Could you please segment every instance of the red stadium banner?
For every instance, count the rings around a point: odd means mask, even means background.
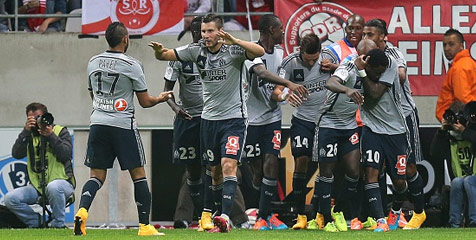
[[[82,9],[82,34],[104,34],[107,27],[111,22],[120,21],[127,27],[130,35],[150,35],[168,33],[180,33],[183,29],[184,7],[184,1],[158,0],[83,0]]]
[[[476,6],[474,0],[436,0],[404,1],[390,0],[384,1],[372,0],[366,1],[338,0],[317,4],[310,0],[275,0],[275,13],[282,19],[285,29],[285,35],[284,46],[286,55],[296,50],[300,39],[303,35],[312,32],[319,36],[324,46],[328,45],[344,37],[344,30],[343,25],[350,15],[358,14],[364,17],[366,21],[375,18],[386,20],[389,35],[388,40],[402,51],[407,61],[408,68],[407,70],[414,95],[438,95],[448,67],[448,62],[444,56],[443,49],[443,34],[450,28],[458,29],[465,37],[466,48],[470,50],[472,57],[476,59]]]

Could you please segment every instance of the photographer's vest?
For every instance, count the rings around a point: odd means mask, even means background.
[[[75,188],[75,180],[73,176],[72,171],[67,174],[65,169],[65,165],[57,160],[56,156],[53,152],[53,150],[47,142],[45,158],[46,166],[45,183],[47,184],[52,181],[58,179],[63,179],[69,181]],[[41,183],[42,175],[41,171],[35,171],[32,168],[34,163],[41,165],[40,150],[40,142],[41,136],[36,136],[32,135],[33,147],[33,151],[30,150],[30,143],[27,147],[28,171],[29,178],[31,183],[41,195],[42,191]],[[58,136],[64,127],[57,125],[53,125],[53,132]],[[34,158],[31,157],[31,153],[34,153]]]
[[[473,163],[474,153],[472,147],[472,143],[469,141],[458,141],[450,140],[451,164],[452,169],[455,177],[462,177],[472,175],[476,173],[476,164]]]

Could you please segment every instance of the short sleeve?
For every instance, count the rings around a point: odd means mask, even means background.
[[[136,92],[140,92],[147,91],[147,85],[146,83],[144,71],[141,63],[134,63],[131,67],[131,73],[129,77],[132,79],[133,90]]]
[[[246,50],[240,46],[236,45],[230,45],[229,48],[230,54],[233,58],[238,60],[239,61],[243,61],[247,59],[250,60],[254,60],[252,59],[248,59],[246,55]]]
[[[342,82],[344,85],[347,82],[351,75],[351,73],[349,71],[348,66],[344,65],[340,65],[335,71],[333,75],[335,77],[339,78]]]
[[[186,61],[191,61],[195,62],[199,53],[201,48],[200,43],[193,43],[195,44],[190,44],[175,48],[174,51],[178,60],[181,61],[188,62]]]
[[[264,64],[261,58],[258,57],[256,58],[252,61],[250,60],[246,60],[244,64],[245,64],[246,69],[251,73],[253,72],[253,68],[258,65],[260,64]]]
[[[180,74],[181,68],[181,63],[178,61],[170,61],[168,64],[168,65],[165,72],[164,79],[168,81],[172,81],[174,82],[178,80]]]
[[[293,81],[291,73],[292,73],[292,67],[289,61],[283,61],[284,64],[279,67],[278,72],[279,77]]]

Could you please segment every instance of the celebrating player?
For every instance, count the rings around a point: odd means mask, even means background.
[[[149,44],[154,50],[156,58],[160,60],[169,60],[192,61],[196,63],[203,83],[204,108],[201,117],[201,146],[202,160],[211,166],[213,185],[218,186],[223,184],[222,201],[222,214],[213,219],[216,226],[211,232],[229,232],[231,227],[229,218],[237,185],[236,171],[238,162],[240,159],[245,135],[247,114],[241,74],[243,62],[247,59],[251,60],[264,54],[264,49],[257,44],[237,39],[228,33],[223,31],[223,19],[215,14],[209,14],[203,18],[201,28],[203,41],[174,49],[165,49],[162,44],[155,42]],[[202,213],[202,222],[204,217]]]
[[[172,92],[163,92],[157,97],[149,96],[141,62],[125,54],[129,44],[129,36],[126,28],[121,22],[113,22],[107,28],[105,36],[110,48],[105,52],[91,58],[88,65],[88,84],[93,106],[85,165],[90,167],[90,179],[84,184],[79,205],[79,209],[75,216],[74,225],[74,235],[86,235],[86,222],[88,215],[88,211],[97,191],[102,187],[107,175],[107,169],[112,168],[116,156],[118,160],[122,170],[128,170],[134,184],[134,195],[139,218],[139,230],[138,235],[142,236],[153,235],[162,235],[149,222],[151,199],[144,168],[145,158],[143,147],[134,116],[134,110],[133,97],[135,92],[141,106],[147,108],[168,100],[172,96]]]

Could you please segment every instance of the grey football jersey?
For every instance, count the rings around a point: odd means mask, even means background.
[[[403,83],[402,90],[402,108],[405,116],[409,115],[413,112],[416,107],[416,106],[412,97],[412,94],[408,77],[408,73],[405,82]],[[406,69],[407,68],[407,64],[405,59],[401,51],[396,47],[387,45],[384,50],[385,52],[388,56],[392,56],[397,62],[398,68],[402,67]]]
[[[203,43],[199,42],[174,49],[177,57],[180,61],[192,61],[196,63],[202,80],[204,106],[202,113],[202,118],[208,120],[223,120],[235,118],[247,118],[247,113],[245,101],[244,84],[241,73],[244,61],[247,59],[245,51],[242,47],[234,45],[222,45],[220,49],[215,53],[211,53]]]
[[[318,126],[321,127],[336,129],[352,129],[357,128],[356,117],[356,111],[358,107],[345,93],[337,93],[327,90],[327,97],[323,105],[320,110],[322,116]],[[358,74],[358,70],[354,63],[354,59],[340,65],[335,71],[333,77],[336,77],[341,80],[343,85],[349,88],[361,89],[361,78]]]
[[[197,117],[201,115],[203,107],[202,85],[198,71],[197,67],[193,62],[189,61],[190,62],[170,61],[166,69],[166,72],[163,79],[170,81],[178,81],[180,85],[179,94],[180,99],[178,103],[182,105],[185,110],[193,117]]]
[[[142,63],[135,59],[122,53],[108,51],[93,57],[89,60],[87,71],[88,73],[88,89],[93,92],[93,111],[91,116],[90,125],[105,125],[129,129],[136,128],[136,124],[134,118],[134,104],[133,102],[134,92],[142,92],[147,90]]]
[[[406,133],[406,124],[404,118],[403,111],[401,107],[401,101],[400,97],[401,91],[401,86],[399,82],[397,64],[393,57],[388,57],[389,59],[389,65],[386,70],[381,76],[379,82],[387,86],[388,87],[374,107],[369,105],[373,105],[369,99],[366,99],[361,110],[361,116],[363,124],[368,127],[374,132],[380,134],[392,135]],[[365,96],[365,88],[363,88],[364,94]]]
[[[320,72],[320,65],[316,62],[312,68],[304,67],[299,51],[286,57],[283,61],[279,71],[279,76],[283,78],[288,79],[295,83],[301,84],[307,88],[309,94],[307,100],[303,101],[301,106],[294,108],[293,116],[300,119],[315,123],[317,123],[318,119],[320,116],[319,109],[324,102],[326,95],[326,90],[325,85],[330,76],[329,73]]]
[[[249,125],[254,125],[256,126],[268,124],[281,120],[282,115],[279,103],[271,99],[272,94],[275,88],[275,84],[267,82],[253,73],[253,68],[251,67],[251,71],[248,75],[249,87],[250,91],[248,100],[247,101],[247,105],[249,121]],[[278,45],[276,45],[271,53],[266,53],[261,57],[261,61],[269,72],[277,74],[278,68],[282,61],[284,53],[282,48]],[[248,60],[245,62],[252,62]]]

